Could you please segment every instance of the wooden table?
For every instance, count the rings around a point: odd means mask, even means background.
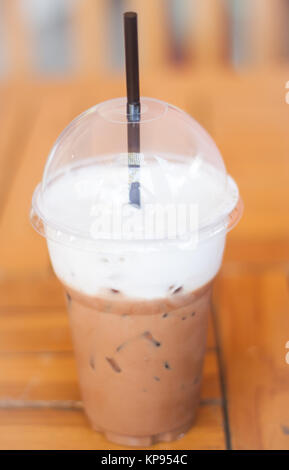
[[[229,171],[237,179],[245,204],[244,218],[229,236],[223,267],[215,285],[214,312],[210,325],[202,394],[196,425],[181,440],[168,444],[157,444],[154,449],[289,449],[289,365],[285,360],[289,347],[289,297],[288,289],[289,249],[289,106],[285,102],[285,84],[289,77],[289,68],[249,72],[239,75],[230,70],[188,71],[165,71],[153,75],[142,84],[143,95],[159,97],[186,109],[208,129],[221,149]],[[44,240],[32,230],[28,217],[32,192],[41,175],[48,152],[57,135],[74,116],[96,102],[124,94],[123,80],[103,77],[76,82],[16,83],[2,84],[0,88],[0,344],[0,449],[118,449],[123,447],[107,443],[103,437],[90,429],[82,409],[62,290],[51,269]]]

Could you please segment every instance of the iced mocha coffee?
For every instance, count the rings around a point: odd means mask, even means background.
[[[179,437],[193,424],[200,394],[212,284],[221,264],[227,231],[240,218],[239,196],[236,184],[227,174],[220,155],[212,140],[198,124],[182,111],[156,100],[143,99],[141,127],[142,147],[140,175],[141,207],[134,207],[128,203],[128,181],[125,100],[114,100],[95,107],[72,123],[59,139],[49,158],[42,183],[36,190],[33,201],[32,219],[36,229],[46,236],[53,269],[65,288],[82,397],[87,415],[94,429],[104,433],[109,440],[123,444],[146,446],[158,441],[168,441]],[[182,227],[176,233],[156,230],[160,225],[159,206],[173,208],[190,208],[191,225],[183,226],[184,218],[166,219],[165,228],[171,227],[171,220]]]

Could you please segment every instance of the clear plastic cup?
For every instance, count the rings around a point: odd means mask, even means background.
[[[47,160],[42,181],[34,191],[30,220],[36,230],[46,238],[53,269],[65,288],[82,396],[87,415],[94,429],[104,433],[110,441],[130,445],[149,445],[155,442],[172,440],[180,436],[193,424],[199,399],[212,285],[221,264],[227,233],[241,218],[242,205],[237,186],[228,174],[218,149],[206,131],[191,117],[176,107],[155,99],[142,98],[140,115],[135,123],[127,120],[125,97],[99,104],[80,115],[59,136]],[[141,167],[135,171],[128,167],[127,127],[137,123],[140,130],[140,154],[136,156]],[[129,185],[133,178],[140,183],[140,208],[129,203]]]

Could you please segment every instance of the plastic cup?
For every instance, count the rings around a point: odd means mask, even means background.
[[[212,283],[221,265],[227,232],[237,223],[243,211],[237,185],[227,173],[221,155],[211,138],[197,122],[178,108],[154,99],[142,98],[139,120],[140,146],[138,177],[140,190],[140,208],[129,205],[130,172],[128,168],[127,127],[133,124],[127,120],[125,97],[101,103],[80,115],[61,134],[48,157],[42,181],[34,192],[31,213],[32,224],[46,239],[53,269],[65,288],[82,398],[87,415],[94,429],[104,433],[109,440],[122,444],[147,446],[159,441],[169,441],[179,437],[193,425],[199,400],[211,297]]]

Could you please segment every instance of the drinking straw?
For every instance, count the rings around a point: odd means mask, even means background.
[[[129,184],[129,202],[136,207],[140,208],[140,184],[139,180],[140,164],[140,129],[139,125],[141,104],[140,106],[139,83],[138,43],[137,20],[137,14],[134,12],[125,12],[124,17],[125,49],[126,67],[127,106],[127,117],[128,121],[127,130],[128,154]]]

